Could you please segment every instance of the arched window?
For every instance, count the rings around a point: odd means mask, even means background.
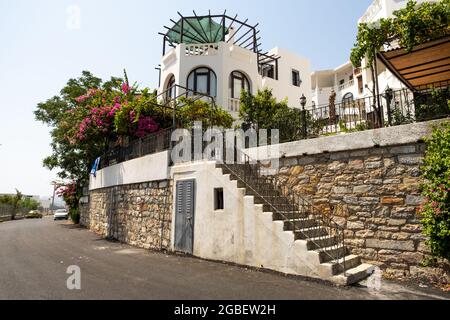
[[[201,67],[192,71],[189,75],[187,81],[188,85],[188,89],[192,91],[209,95],[215,97],[217,93],[217,78],[214,72],[210,69],[206,67]],[[189,94],[191,95],[194,93],[190,92]]]
[[[250,92],[250,83],[248,79],[243,73],[238,71],[231,72],[229,86],[231,92],[230,97],[231,95],[231,98],[239,99],[241,95],[241,92],[244,91]]]
[[[345,94],[342,100],[342,104],[343,102],[344,104],[352,102],[354,99],[354,97],[352,93],[350,92],[346,94]]]
[[[167,84],[166,91],[166,99],[169,100],[175,99],[176,95],[175,80],[175,76],[173,75],[171,75]]]

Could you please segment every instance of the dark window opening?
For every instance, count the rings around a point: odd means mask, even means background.
[[[364,91],[363,77],[362,76],[358,76],[357,78],[358,82],[358,86],[359,92],[361,95]]]
[[[239,99],[242,91],[250,92],[250,84],[248,79],[243,73],[238,71],[231,72],[230,81],[231,98]]]
[[[275,79],[275,69],[273,65],[263,65],[262,68],[262,76],[270,78]]]
[[[169,100],[175,99],[176,94],[175,81],[175,77],[172,75],[168,82],[166,95],[166,99]]]
[[[345,79],[341,79],[339,82],[340,85],[343,85],[345,83]]]
[[[342,101],[344,104],[353,102],[354,98],[353,94],[352,93],[348,93],[346,94],[345,94],[342,100]]]
[[[292,84],[295,86],[300,87],[302,80],[301,82],[300,76],[300,72],[297,70],[292,70]]]
[[[217,78],[215,74],[212,70],[208,68],[202,67],[203,68],[198,68],[194,70],[189,74],[188,79],[188,89],[195,92],[209,95],[215,97],[217,92]],[[189,95],[193,95],[191,92]]]
[[[223,188],[215,188],[214,191],[214,210],[223,210],[224,208],[224,195]]]

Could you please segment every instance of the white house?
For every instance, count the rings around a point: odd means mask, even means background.
[[[312,72],[311,77],[312,101],[314,105],[319,106],[328,104],[330,95],[333,90],[336,94],[336,102],[353,100],[373,96],[373,82],[370,68],[366,68],[366,62],[362,60],[362,64],[360,68],[354,68],[349,60],[343,64],[332,70],[323,70]],[[406,7],[408,0],[374,0],[363,15],[358,21],[358,23],[373,23],[382,18],[388,18],[393,16],[393,12]],[[388,87],[395,90],[402,89],[406,86],[396,77],[380,62],[378,62],[378,74],[379,92],[382,94]],[[425,2],[435,2],[438,0],[417,0],[418,4]]]
[[[304,95],[307,101],[311,101],[311,90],[310,63],[307,59],[280,48],[274,48],[265,53],[261,51],[259,32],[256,27],[249,24],[223,14],[202,16],[185,17],[181,16],[177,23],[172,19],[173,27],[166,27],[167,32],[163,33],[164,47],[162,60],[160,66],[160,82],[159,93],[176,96],[175,92],[167,91],[175,84],[193,91],[214,96],[217,104],[237,117],[240,105],[239,98],[242,90],[246,90],[254,94],[258,90],[266,87],[272,89],[277,100],[288,99],[290,107],[300,107],[300,98]]]

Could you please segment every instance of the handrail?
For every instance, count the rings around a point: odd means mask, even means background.
[[[257,196],[279,216],[291,225],[294,233],[300,232],[304,238],[313,243],[317,249],[324,248],[316,241],[331,237],[337,238],[336,244],[324,246],[328,249],[338,249],[343,247],[345,251],[345,238],[344,228],[335,222],[332,218],[321,213],[319,208],[315,206],[305,198],[293,192],[291,188],[273,176],[263,176],[261,163],[250,158],[247,154],[235,147],[238,158],[244,160],[244,164],[232,165],[228,164],[224,161],[222,165],[232,173],[242,182]],[[307,219],[314,220],[314,225],[312,229],[320,230],[322,227],[327,231],[325,235],[319,234],[310,236],[303,232],[296,222],[302,219]],[[324,249],[322,252],[329,257],[331,261],[341,266],[345,275],[346,269],[345,252],[342,257],[339,257],[339,253],[335,256]],[[271,192],[271,197],[277,197],[286,201],[286,203],[275,203],[267,199]],[[287,211],[292,213],[292,219],[286,215]],[[284,206],[285,211],[281,210]],[[269,185],[272,190],[268,189]]]

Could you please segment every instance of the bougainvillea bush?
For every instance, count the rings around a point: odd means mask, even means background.
[[[90,169],[95,159],[101,155],[112,144],[120,144],[124,137],[131,139],[142,138],[159,130],[166,125],[168,121],[165,113],[159,111],[149,103],[156,100],[156,94],[147,89],[139,90],[138,86],[130,86],[127,80],[112,77],[109,81],[105,82],[89,73],[85,70],[80,78],[70,79],[59,95],[39,104],[35,113],[36,119],[45,123],[51,127],[52,147],[53,151],[51,155],[44,160],[44,166],[50,169],[60,169],[57,175],[65,181],[74,181],[70,190],[75,192],[70,195],[75,197],[74,201],[69,200],[71,208],[76,209],[82,193],[82,187],[88,182]]]
[[[435,129],[431,138],[427,140],[427,149],[423,169],[423,175],[425,182],[422,186],[425,202],[421,208],[422,220],[425,234],[430,238],[428,242],[433,256],[444,258],[450,261],[450,199],[449,195],[450,189],[450,121],[448,121]]]
[[[52,154],[44,160],[44,166],[51,170],[60,169],[58,174],[61,179],[72,182],[61,189],[62,194],[67,200],[71,210],[76,210],[82,194],[82,188],[89,182],[89,173],[92,165],[97,158],[103,154],[108,147],[122,145],[126,142],[145,137],[166,128],[173,126],[174,113],[172,108],[162,106],[158,101],[156,92],[147,88],[141,89],[136,85],[130,85],[125,71],[124,79],[113,77],[108,81],[104,82],[85,70],[80,78],[70,79],[59,95],[39,104],[35,113],[36,119],[43,122],[51,127],[52,147]],[[176,109],[175,118],[179,124],[190,125],[195,121],[203,121],[206,126],[214,125],[230,128],[233,120],[230,114],[219,108],[212,108],[210,104],[185,98]]]
[[[72,220],[76,223],[78,223],[80,218],[80,216],[78,210],[77,211],[79,201],[80,199],[79,195],[77,191],[77,183],[75,182],[71,182],[66,184],[62,184],[57,187],[56,194],[60,197],[62,197],[67,205],[70,209],[70,216]]]

